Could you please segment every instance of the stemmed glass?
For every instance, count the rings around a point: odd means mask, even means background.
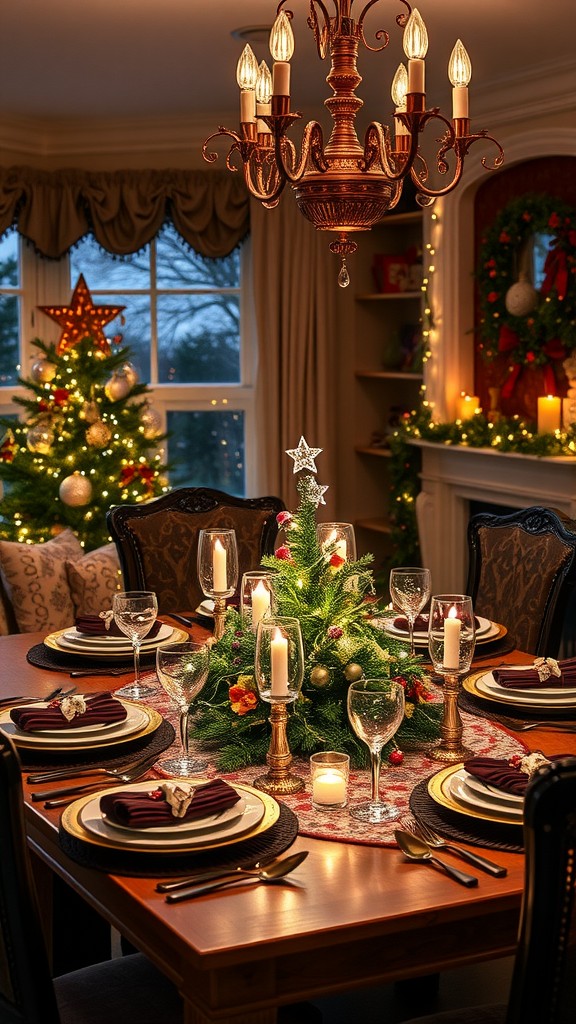
[[[214,600],[214,634],[217,641],[223,636],[226,604],[226,598],[232,596],[236,590],[238,579],[238,557],[236,535],[234,529],[224,529],[213,528],[199,530],[198,561],[197,567],[199,582],[204,595]]]
[[[112,608],[115,622],[122,633],[129,637],[133,647],[135,676],[134,682],[123,687],[116,691],[120,696],[136,700],[149,696],[154,693],[154,686],[143,686],[140,682],[140,649],[142,640],[149,632],[157,618],[158,607],[156,593],[149,591],[116,592],[113,596]]]
[[[255,657],[255,676],[260,697],[271,705],[270,719],[272,734],[269,750],[267,754],[268,773],[254,780],[254,786],[267,792],[281,795],[297,792],[304,787],[304,780],[291,774],[290,767],[293,759],[289,749],[286,733],[287,717],[287,704],[296,700],[300,692],[304,673],[304,649],[299,619],[289,617],[266,617],[260,620],[257,631]]]
[[[158,678],[165,691],[178,705],[180,712],[180,729],[181,753],[177,756],[160,762],[162,769],[176,776],[187,776],[204,771],[207,767],[207,761],[189,756],[189,723],[190,705],[206,683],[209,671],[210,655],[209,644],[185,641],[157,648],[156,657],[156,665]]]
[[[458,708],[458,696],[461,676],[470,669],[475,647],[475,621],[471,596],[463,595],[448,595],[432,597],[429,620],[429,651],[435,672],[444,677],[444,712],[440,728],[441,740],[432,757],[450,763],[455,763],[470,757],[473,752],[462,745],[463,727]]]
[[[267,571],[255,570],[244,573],[242,578],[240,606],[242,621],[256,633],[260,621],[264,616],[275,614],[276,606],[273,581],[273,574]]]
[[[431,581],[430,570],[417,567],[400,567],[391,570],[389,583],[390,595],[394,605],[405,614],[408,624],[410,651],[411,656],[415,654],[414,635],[414,623],[417,616],[425,606],[431,596]]]
[[[382,748],[395,733],[402,722],[405,705],[404,689],[401,684],[389,679],[362,679],[352,683],[348,690],[347,707],[349,720],[356,735],[370,748],[372,799],[366,803],[350,806],[350,815],[358,820],[371,823],[378,823],[393,820],[400,816],[400,810],[380,800],[379,787]]]

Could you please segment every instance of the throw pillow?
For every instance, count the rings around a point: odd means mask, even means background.
[[[112,608],[112,597],[115,591],[122,589],[122,580],[116,546],[111,543],[87,553],[77,560],[67,561],[66,566],[71,596],[74,605],[75,617],[79,615],[95,615]]]
[[[12,607],[19,632],[52,631],[63,628],[73,623],[74,611],[66,570],[66,560],[73,561],[82,557],[83,550],[79,541],[71,529],[67,528],[47,543],[29,544],[0,540],[0,571],[6,595]]]

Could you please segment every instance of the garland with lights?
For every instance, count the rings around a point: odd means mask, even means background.
[[[502,389],[502,397],[510,397],[524,367],[543,366],[546,378],[545,389],[552,394],[556,393],[552,363],[563,359],[576,345],[576,209],[550,196],[528,195],[512,201],[498,215],[486,236],[479,255],[477,275],[480,297],[479,351],[488,363],[502,356],[508,360],[508,375]],[[522,263],[530,239],[540,235],[548,236],[552,239],[544,265],[544,279],[539,294],[523,276]]]
[[[367,748],[355,738],[347,720],[346,697],[349,683],[363,676],[398,678],[405,686],[406,706],[405,718],[395,737],[384,749],[393,763],[400,763],[402,743],[414,744],[438,738],[443,705],[431,702],[420,659],[408,656],[406,645],[387,637],[376,624],[376,616],[383,613],[378,603],[365,600],[374,594],[370,554],[350,563],[329,548],[321,549],[317,538],[316,511],[327,487],[320,487],[309,473],[299,479],[300,502],[296,513],[279,512],[278,523],[286,532],[286,543],[277,549],[275,555],[263,558],[263,565],[273,572],[277,613],[300,620],[305,656],[305,671],[302,691],[288,717],[288,739],[291,751],[304,757],[318,750],[334,749],[350,753],[353,764],[367,766]],[[209,678],[196,704],[194,737],[216,753],[219,769],[230,772],[265,761],[270,739],[269,707],[260,699],[254,677],[255,635],[237,610],[228,608],[224,635],[212,646]]]

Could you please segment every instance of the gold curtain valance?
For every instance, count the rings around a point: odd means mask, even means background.
[[[242,179],[227,172],[188,170],[89,172],[73,169],[48,172],[25,167],[0,168],[0,235],[14,226],[22,236],[29,240],[41,255],[54,259],[60,258],[84,236],[90,233],[105,250],[118,255],[136,252],[150,242],[167,220],[171,220],[178,232],[191,247],[203,256],[216,258],[228,255],[249,231],[249,198]]]

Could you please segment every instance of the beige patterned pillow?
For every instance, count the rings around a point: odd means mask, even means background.
[[[71,596],[74,606],[75,615],[95,615],[112,607],[112,597],[115,591],[122,589],[122,579],[116,545],[111,543],[83,555],[80,559],[66,562],[66,567]]]
[[[66,627],[73,622],[74,610],[66,570],[66,561],[79,560],[84,552],[72,529],[67,529],[46,543],[28,545],[20,542],[0,541],[0,571],[6,595],[12,606],[17,626],[20,632],[51,631]]]

